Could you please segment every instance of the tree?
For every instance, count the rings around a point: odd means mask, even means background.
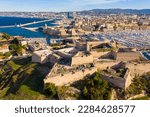
[[[83,93],[84,96],[86,97],[88,95],[88,91],[86,86],[84,86]]]
[[[23,48],[21,45],[18,45],[16,51],[17,54],[22,54]]]
[[[10,42],[13,44],[19,45],[19,40],[16,38],[15,38]]]
[[[110,99],[111,91],[111,89],[108,84],[107,81],[102,80],[101,77],[101,75],[98,71],[93,78],[87,78],[85,81],[85,86],[82,91],[83,91],[83,95],[85,99],[96,100],[105,100]]]
[[[133,80],[131,85],[127,88],[126,93],[126,94],[130,96],[130,95],[133,96],[131,95],[136,95],[142,93],[142,91],[145,91],[147,95],[150,95],[150,76],[149,72],[145,74],[144,74],[141,76],[135,76],[135,78]]]
[[[9,58],[11,55],[11,53],[9,52],[7,52],[4,54],[5,58]]]
[[[46,95],[52,98],[55,96],[56,96],[57,93],[56,88],[54,84],[50,83],[51,84],[45,84],[45,86],[44,91]]]
[[[10,39],[10,35],[9,34],[3,33],[2,38],[6,39]]]
[[[22,52],[25,47],[20,45],[19,43],[19,45],[13,44],[12,43],[9,47],[10,51],[11,49],[15,54],[20,55],[22,54]]]
[[[9,49],[12,50],[16,50],[17,49],[17,45],[15,44],[11,44],[10,46],[9,44]]]

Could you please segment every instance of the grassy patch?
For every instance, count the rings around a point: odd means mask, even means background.
[[[10,94],[10,95],[4,98],[4,99],[15,100],[40,100],[45,99],[45,96],[42,94],[41,94],[38,92],[31,90],[28,86],[22,85],[18,91],[14,94]]]
[[[7,88],[6,88],[1,91],[0,92],[0,99],[3,99],[5,96],[9,88],[8,86]]]
[[[46,96],[44,96],[44,83],[43,79],[45,78],[47,74],[45,74],[41,71],[45,66],[49,71],[50,69],[50,68],[48,69],[48,65],[41,65],[37,63],[31,63],[31,59],[29,58],[25,59],[12,61],[7,62],[1,69],[0,78],[0,88],[4,89],[0,92],[0,95],[2,95],[0,98],[1,98],[4,96],[5,99],[45,99]],[[2,94],[6,94],[5,96]],[[7,91],[5,90],[6,88],[7,90]]]
[[[16,64],[12,61],[9,61],[7,64],[11,69],[15,71],[21,67],[20,65]]]

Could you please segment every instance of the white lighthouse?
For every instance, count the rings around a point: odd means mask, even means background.
[[[46,23],[45,25],[45,29],[49,28],[48,27]]]

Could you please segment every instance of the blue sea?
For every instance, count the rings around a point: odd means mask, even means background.
[[[17,24],[21,24],[19,23],[23,24],[31,22],[45,20],[41,18],[42,19],[38,18],[28,18],[14,17],[4,17],[0,16],[0,26],[8,26]]]
[[[150,60],[150,54],[146,51],[144,51],[143,54],[146,58],[148,60]]]
[[[50,36],[49,36],[45,34],[41,31],[40,30],[36,32],[31,31],[24,29],[20,27],[8,27],[10,28],[6,27],[8,28],[0,28],[0,32],[4,32],[7,33],[12,36],[22,36],[28,38],[47,38],[47,43],[51,42],[50,41]],[[37,18],[28,18],[12,17],[0,17],[0,26],[8,26],[22,24],[28,23],[36,21],[46,20],[45,19]],[[46,22],[45,22],[29,25],[25,27],[31,28],[34,27],[38,27],[45,26],[46,23],[49,26],[53,26],[56,24],[52,24],[56,21],[54,20]]]

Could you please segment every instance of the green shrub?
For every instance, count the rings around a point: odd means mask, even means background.
[[[3,54],[4,53],[0,52],[0,56],[3,56]]]
[[[57,92],[55,85],[51,83],[47,83],[49,84],[45,84],[45,86],[44,91],[46,95],[52,98],[55,96],[56,96]]]
[[[9,58],[11,55],[11,53],[9,52],[7,52],[4,54],[5,58]]]
[[[148,96],[150,93],[150,76],[149,72],[141,76],[136,76],[133,80],[132,84],[127,88],[126,93],[129,95],[136,95],[142,93],[142,91],[145,91]]]
[[[84,99],[95,100],[106,100],[110,99],[111,93],[111,89],[106,81],[102,80],[101,78],[101,74],[97,72],[93,78],[88,78],[84,81],[86,82],[85,86],[82,91]]]
[[[2,38],[6,39],[10,39],[10,35],[9,34],[3,33]]]

